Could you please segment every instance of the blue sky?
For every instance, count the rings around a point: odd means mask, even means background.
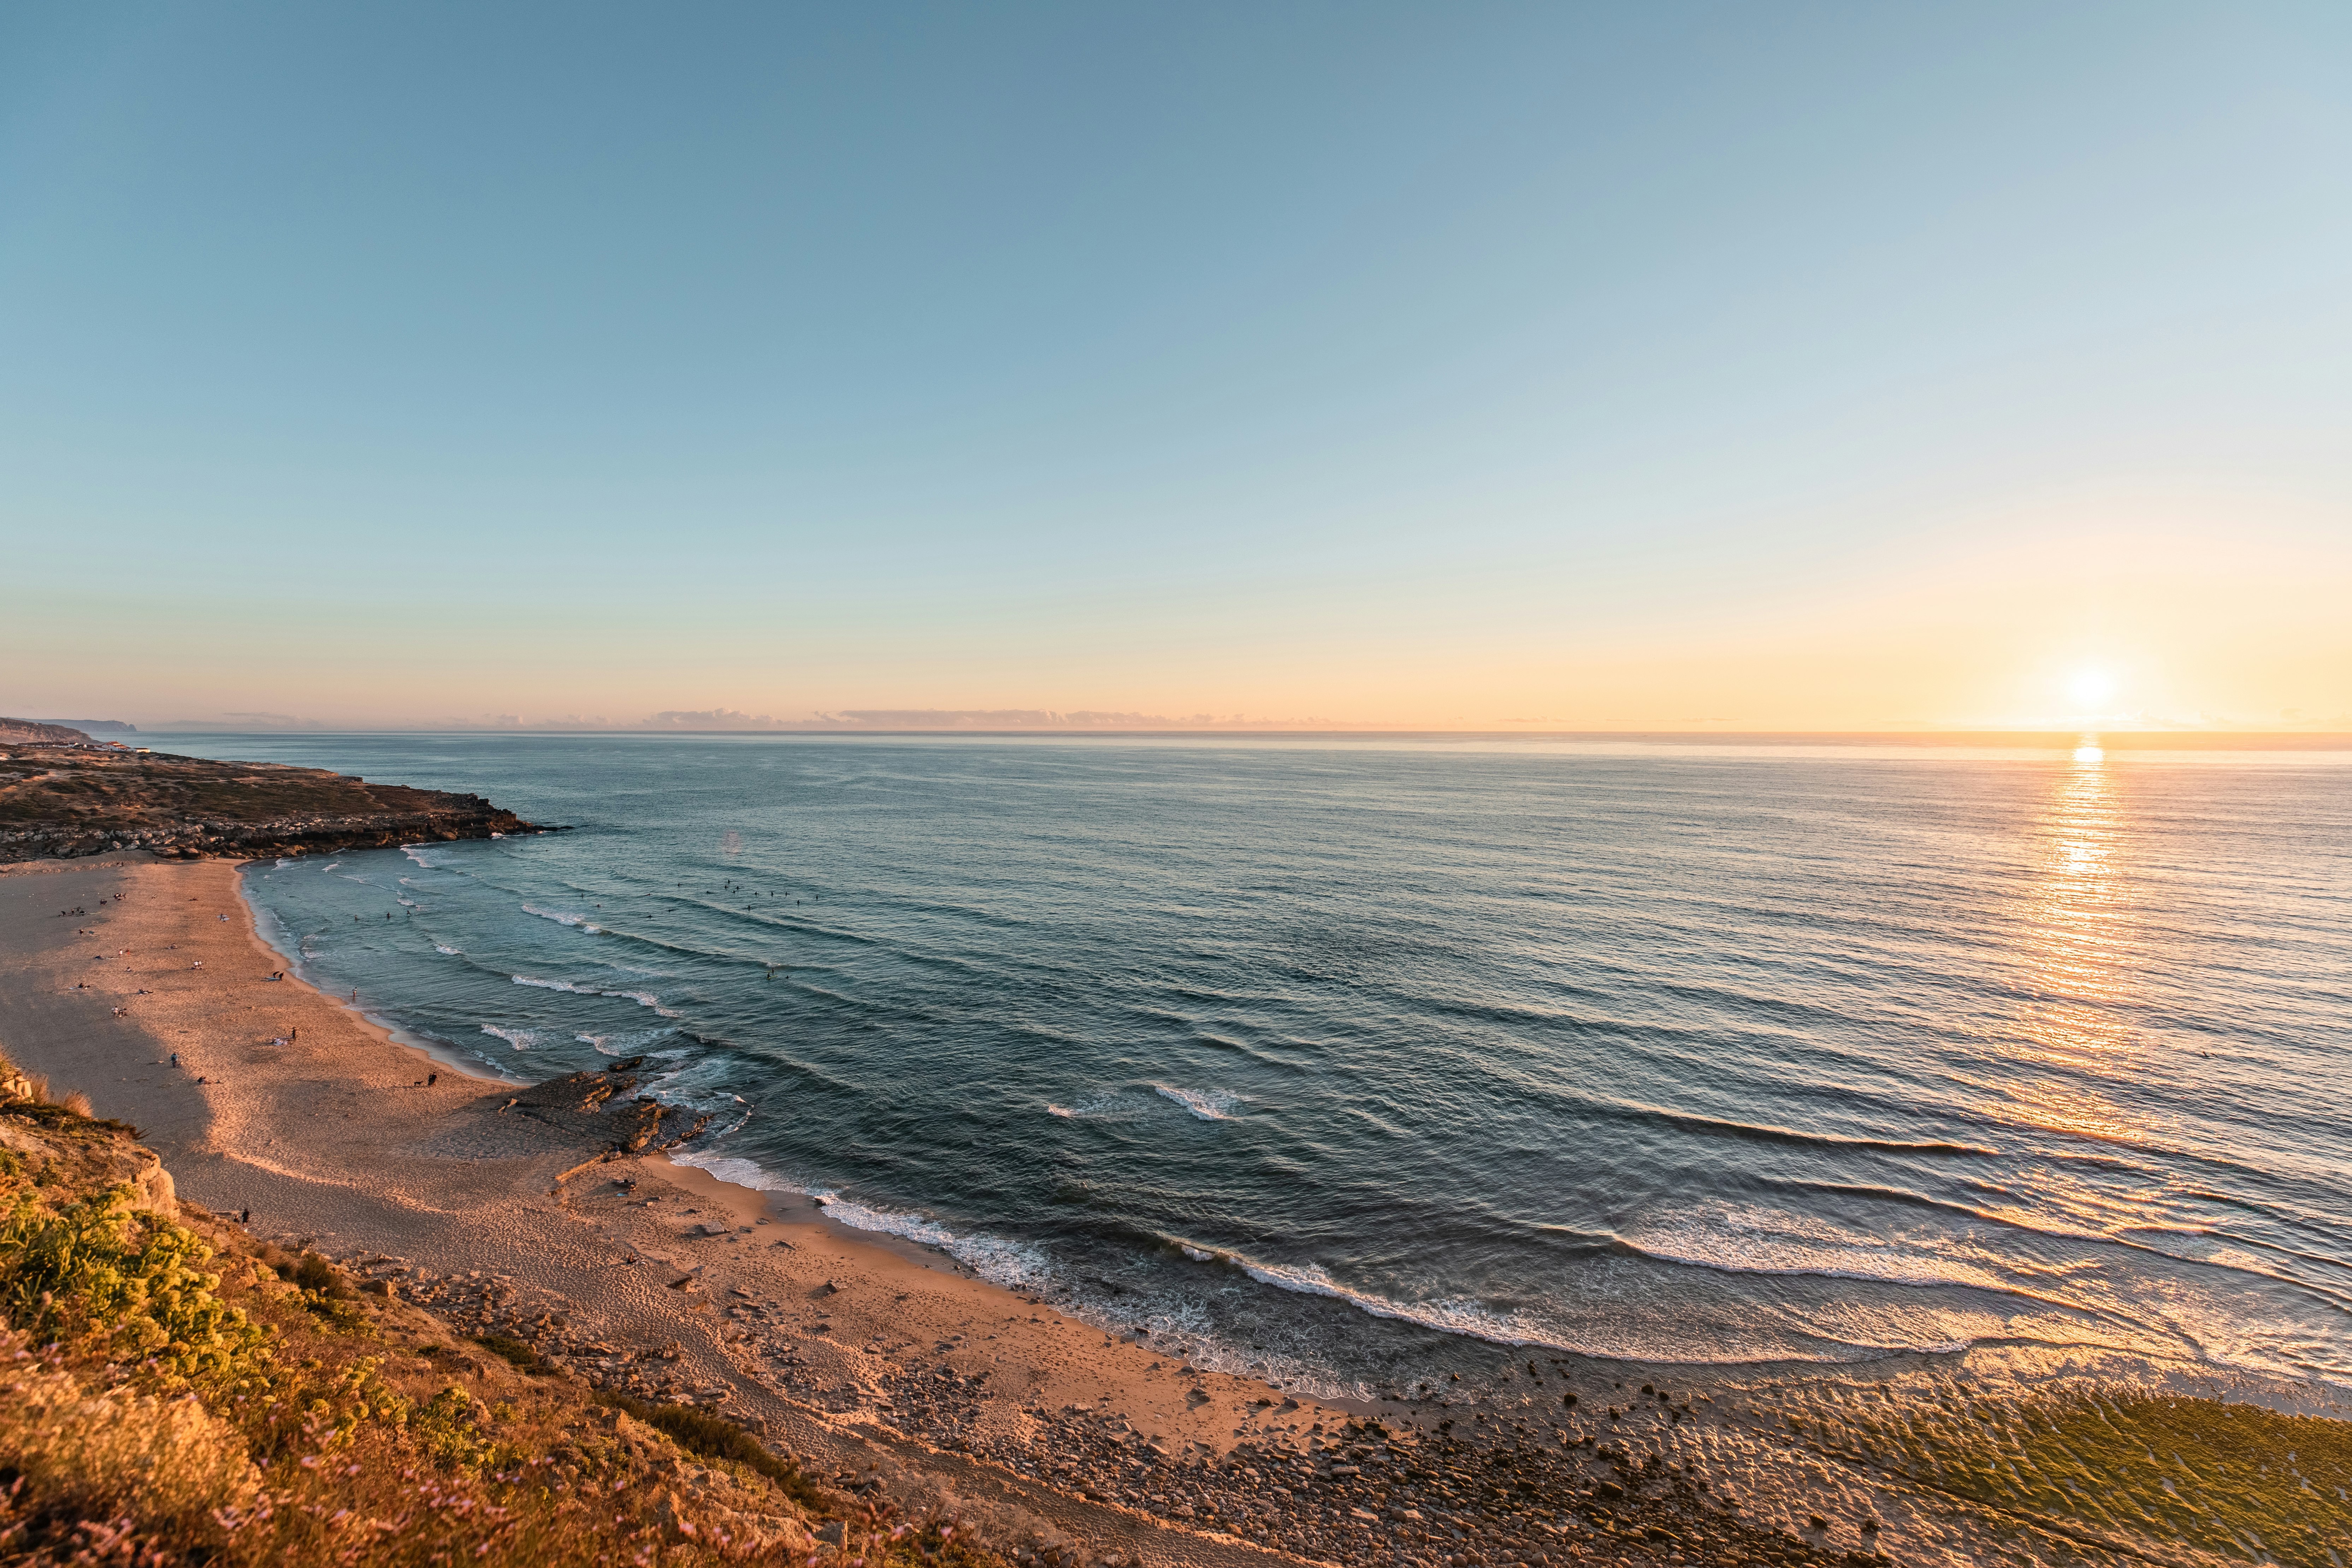
[[[2352,14],[2338,6],[1795,6],[16,7],[0,26],[0,522],[24,598],[0,630],[0,703],[152,720],[262,710],[347,723],[656,712],[1024,708],[1423,723],[1851,725],[2029,717],[2067,668],[2104,661],[2153,717],[2321,722],[2352,703],[2343,670],[2352,349]]]

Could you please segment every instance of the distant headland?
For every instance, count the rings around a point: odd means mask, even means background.
[[[288,856],[435,840],[475,839],[551,831],[475,795],[377,784],[320,769],[192,758],[100,742],[76,730],[26,720],[0,720],[0,862],[85,856],[143,849],[173,858]]]

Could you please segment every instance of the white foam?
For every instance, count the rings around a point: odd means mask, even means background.
[[[439,943],[435,943],[436,951],[446,955],[461,955],[461,951],[456,948]]]
[[[580,1043],[588,1044],[601,1054],[614,1057],[635,1054],[674,1030],[665,1026],[637,1033],[596,1035],[577,1032],[572,1037]]]
[[[803,1191],[824,1208],[826,1217],[854,1228],[897,1236],[921,1245],[938,1247],[995,1284],[1009,1286],[1038,1285],[1052,1278],[1045,1256],[1033,1246],[992,1237],[961,1236],[922,1215],[875,1208],[841,1198],[833,1191],[801,1188],[772,1174],[749,1159],[709,1152],[670,1154],[673,1163],[704,1170],[719,1180],[757,1191]]]
[[[1286,1266],[1257,1263],[1223,1254],[1257,1282],[1296,1293],[1321,1296],[1343,1301],[1374,1317],[1416,1323],[1425,1327],[1511,1345],[1555,1345],[1558,1341],[1517,1314],[1499,1315],[1472,1300],[1452,1300],[1406,1304],[1343,1285],[1318,1265]]]
[[[506,1040],[517,1050],[526,1050],[535,1048],[539,1037],[536,1031],[520,1029],[511,1030],[492,1025],[483,1025],[480,1029],[482,1033]]]
[[[257,932],[268,945],[288,957],[294,964],[298,976],[302,975],[299,959],[309,956],[305,938],[293,938],[274,910],[252,899],[247,897],[246,901],[253,917]],[[240,897],[244,894],[244,884],[239,882]]]
[[[661,1006],[656,995],[646,991],[625,991],[606,990],[597,993],[602,995],[630,999],[665,1017],[677,1017],[682,1016],[676,1011]]]
[[[521,905],[524,911],[565,926],[582,929],[593,933],[601,933],[602,928],[595,925],[583,914],[542,909],[529,903]]]
[[[1661,1262],[1738,1274],[1804,1276],[1860,1280],[1914,1288],[1960,1286],[2047,1299],[2022,1289],[1964,1232],[1956,1235],[1916,1225],[1893,1236],[1856,1232],[1828,1219],[1759,1205],[1716,1200],[1681,1210],[1663,1223],[1635,1223],[1619,1235],[1622,1243]]]
[[[415,864],[425,868],[438,868],[436,862],[426,859],[417,846],[402,846],[402,852]]]
[[[1182,1106],[1197,1118],[1212,1121],[1237,1120],[1242,1102],[1240,1096],[1229,1090],[1218,1089],[1195,1090],[1155,1084],[1154,1089],[1160,1095]]]
[[[666,1017],[675,1018],[681,1016],[678,1012],[662,1006],[655,994],[645,991],[611,990],[580,985],[567,981],[552,980],[517,974],[509,977],[514,984],[589,996],[604,996],[631,1000]]]
[[[1108,1120],[1125,1120],[1133,1118],[1142,1108],[1139,1101],[1116,1093],[1097,1096],[1070,1107],[1050,1101],[1046,1109],[1050,1114],[1066,1119]]]
[[[827,1217],[858,1229],[894,1235],[919,1244],[939,1247],[992,1282],[1006,1286],[1032,1286],[1050,1281],[1053,1273],[1044,1254],[1034,1247],[992,1237],[961,1236],[931,1220],[919,1215],[872,1208],[825,1192],[810,1194],[824,1206]]]
[[[672,1163],[703,1170],[722,1182],[761,1192],[787,1192],[798,1190],[790,1184],[772,1175],[750,1159],[706,1153],[674,1153],[670,1156]]]
[[[1696,1356],[1683,1353],[1679,1345],[1638,1342],[1607,1343],[1561,1334],[1559,1327],[1522,1311],[1499,1312],[1474,1299],[1454,1298],[1406,1303],[1339,1283],[1318,1264],[1290,1266],[1258,1263],[1225,1252],[1213,1256],[1239,1268],[1255,1281],[1289,1292],[1331,1298],[1376,1318],[1409,1322],[1444,1332],[1506,1345],[1542,1347],[1607,1358],[1698,1364],[1728,1364],[1750,1361],[1836,1359],[1799,1354],[1792,1357],[1785,1347],[1759,1347],[1751,1352],[1720,1348]],[[1928,1352],[1948,1348],[1939,1343],[1895,1347]],[[1180,1242],[1188,1257],[1198,1250]]]

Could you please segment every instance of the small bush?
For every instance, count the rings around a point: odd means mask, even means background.
[[[261,1479],[237,1434],[189,1394],[171,1399],[115,1390],[93,1396],[54,1361],[29,1375],[20,1373],[0,1405],[0,1451],[47,1511],[89,1519],[134,1514],[149,1531],[160,1526],[174,1533],[201,1532],[216,1510],[244,1506],[257,1489]],[[18,1337],[0,1333],[0,1349],[19,1352]]]
[[[133,1213],[131,1188],[122,1185],[82,1198],[58,1212],[49,1213],[31,1193],[21,1194],[0,1228],[0,1310],[11,1326],[46,1339],[89,1341],[92,1348],[163,1362],[184,1380],[200,1376],[232,1385],[258,1373],[268,1358],[266,1334],[239,1311],[218,1300],[221,1278],[200,1269],[213,1251],[191,1231],[150,1215]]]
[[[348,1299],[352,1292],[337,1269],[324,1258],[315,1252],[305,1252],[289,1272],[280,1271],[282,1276],[307,1291],[313,1291],[338,1300]]]
[[[556,1369],[542,1359],[535,1349],[523,1342],[501,1334],[491,1333],[475,1336],[474,1342],[497,1354],[525,1373],[537,1376],[550,1375]]]
[[[793,1462],[777,1456],[732,1422],[691,1405],[648,1403],[608,1389],[594,1394],[595,1402],[620,1410],[666,1434],[683,1449],[705,1458],[724,1459],[741,1464],[775,1482],[787,1495],[806,1505],[822,1508],[827,1500],[823,1490]]]

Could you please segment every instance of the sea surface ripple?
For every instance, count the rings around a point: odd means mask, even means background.
[[[247,893],[302,973],[438,1048],[522,1079],[651,1052],[665,1096],[732,1111],[708,1160],[736,1179],[825,1194],[836,1217],[942,1246],[996,1279],[1057,1291],[1076,1310],[1197,1338],[1197,1359],[1325,1390],[1404,1388],[1437,1379],[1473,1344],[1681,1363],[1838,1362],[1992,1343],[2100,1350],[2352,1384],[2352,919],[2351,768],[2305,757],[1111,739],[208,735],[166,744],[471,792],[574,833],[283,861],[248,873]]]

